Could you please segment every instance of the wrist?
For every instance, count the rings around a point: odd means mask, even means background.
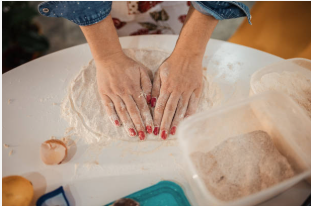
[[[112,62],[115,61],[122,59],[125,55],[122,50],[122,49],[118,50],[115,50],[111,51],[107,52],[109,51],[100,54],[94,55],[93,56],[93,57],[95,61],[103,64],[107,64]]]
[[[192,58],[203,58],[207,44],[216,25],[218,21],[213,17],[202,14],[196,10],[191,6],[187,15],[187,17],[182,29],[175,47],[174,52],[184,56],[189,56]]]
[[[185,48],[180,48],[176,46],[174,50],[171,55],[171,56],[176,57],[180,59],[184,59],[188,61],[202,61],[204,56],[205,50],[200,51],[198,50],[191,50],[184,47]]]
[[[124,61],[128,58],[127,57],[123,52],[122,50],[120,51],[114,52],[109,54],[109,55],[102,56],[97,58],[94,58],[95,62],[97,66],[96,68],[98,69],[103,68],[109,68],[117,63],[119,63]]]

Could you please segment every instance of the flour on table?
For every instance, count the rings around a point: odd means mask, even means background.
[[[304,75],[298,72],[283,71],[282,73],[270,73],[263,75],[259,81],[254,82],[254,87],[258,93],[266,91],[277,91],[285,93],[292,97],[300,106],[305,109],[311,119],[311,80]]]
[[[213,194],[217,198],[224,201],[231,201],[255,193],[272,186],[293,176],[294,172],[286,158],[280,154],[269,135],[263,131],[255,131],[253,132],[230,138],[225,141],[207,153],[199,152],[192,153],[191,157],[197,170],[199,175],[205,184],[209,192]]]
[[[140,141],[138,137],[129,137],[123,128],[114,127],[106,113],[100,96],[98,92],[96,76],[96,70],[94,61],[92,59],[89,64],[82,69],[69,85],[68,92],[61,106],[62,117],[68,121],[70,126],[74,128],[74,133],[78,134],[83,139],[88,143],[93,143],[102,140],[118,139],[130,141]],[[124,53],[131,58],[147,67],[154,74],[161,64],[169,55],[169,53],[155,50],[143,50],[125,49]],[[211,77],[205,75],[204,82],[204,86],[201,99],[198,107],[198,111],[207,110],[212,107],[220,104],[222,100],[222,94],[220,89],[217,84],[213,82]],[[156,140],[163,141],[159,136],[155,136],[152,134],[148,134],[146,140]],[[168,137],[175,140],[176,136],[175,136]]]

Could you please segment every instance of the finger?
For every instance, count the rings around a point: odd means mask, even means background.
[[[152,133],[153,127],[153,121],[150,110],[143,96],[143,91],[141,91],[133,94],[132,96],[140,112],[141,117],[145,126],[146,126],[146,131],[150,134]]]
[[[121,124],[118,116],[115,110],[114,104],[113,103],[110,98],[106,95],[101,95],[101,97],[104,103],[104,107],[112,124],[116,126],[121,126]]]
[[[170,96],[170,94],[162,90],[160,94],[159,98],[155,107],[154,114],[154,135],[158,135],[159,133],[159,127],[161,124],[162,118],[166,104]]]
[[[116,95],[114,95],[110,97],[112,99],[114,103],[115,109],[117,111],[118,115],[120,118],[124,126],[124,128],[128,134],[129,136],[133,137],[137,135],[137,132],[131,118],[130,117],[127,111],[126,107],[124,103],[120,97]]]
[[[199,98],[200,100],[201,89],[196,89],[191,95],[188,105],[188,107],[186,112],[185,117],[186,118],[192,115],[196,112],[198,106]]]
[[[146,96],[147,105],[148,104],[152,103],[151,102],[151,94],[152,86],[151,81],[146,69],[144,68],[140,68],[141,80],[141,87],[143,91]]]
[[[185,114],[187,110],[189,100],[192,93],[193,92],[188,92],[190,93],[184,93],[180,98],[178,103],[176,112],[173,120],[171,126],[170,134],[173,135],[176,133],[177,127],[179,124],[184,118]]]
[[[139,138],[142,140],[146,139],[145,138],[145,131],[143,122],[141,117],[140,112],[136,104],[136,103],[131,95],[127,95],[123,97],[123,100],[127,108],[127,110],[131,118],[133,123],[134,123],[135,127],[138,132]]]
[[[179,93],[172,93],[169,98],[165,107],[164,114],[163,112],[163,117],[161,123],[161,131],[160,129],[161,138],[165,140],[168,136],[168,132],[177,107],[178,102],[181,96],[181,94]]]
[[[160,74],[159,70],[157,70],[155,74],[154,80],[153,81],[152,90],[151,107],[155,107],[157,99],[158,99],[160,92],[161,85]]]

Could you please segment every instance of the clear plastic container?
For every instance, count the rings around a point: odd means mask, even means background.
[[[275,196],[291,187],[300,181],[307,178],[311,175],[311,120],[295,102],[289,96],[276,92],[267,92],[247,99],[229,106],[216,109],[189,117],[180,126],[178,132],[178,137],[181,149],[184,155],[187,169],[187,179],[199,205],[203,206],[212,205],[222,206],[227,205],[234,206],[255,205],[267,200]],[[261,130],[268,133],[279,152],[286,157],[295,172],[293,177],[254,194],[229,202],[221,201],[214,196],[208,190],[195,167],[190,155],[195,152],[208,152],[229,138],[254,131]]]
[[[304,74],[310,81],[311,79],[311,60],[306,59],[302,58],[294,58],[292,59],[284,60],[267,66],[259,70],[252,75],[250,81],[250,95],[258,94],[259,93],[256,89],[254,85],[254,83],[258,81],[266,74],[276,72],[276,73],[280,73],[284,71],[294,72],[298,72]]]

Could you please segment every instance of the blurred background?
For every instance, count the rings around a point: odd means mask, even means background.
[[[249,1],[244,3],[250,8],[252,17],[252,26],[248,25],[246,18],[233,19],[220,21],[213,34],[212,38],[231,42],[247,46],[271,53],[284,58],[302,57],[311,58],[311,2],[257,2]],[[40,15],[37,10],[37,5],[42,2],[18,2],[8,1],[2,3],[3,29],[3,40],[2,54],[3,60],[2,71],[3,73],[20,65],[44,55],[86,42],[79,26],[63,18],[50,18]]]

